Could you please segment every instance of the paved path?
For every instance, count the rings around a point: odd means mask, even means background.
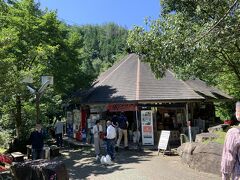
[[[177,180],[218,180],[222,179],[219,176],[211,174],[199,172],[188,167],[180,162],[180,158],[177,156],[163,156],[161,155],[157,156],[157,152],[148,150],[143,152],[129,151],[125,151],[123,150],[118,153],[116,157],[116,161],[113,165],[105,166],[100,164],[100,162],[96,161],[93,153],[90,148],[82,148],[84,149],[73,150],[75,149],[65,150],[61,150],[62,156],[57,158],[64,161],[69,171],[70,179],[89,179],[112,180]]]

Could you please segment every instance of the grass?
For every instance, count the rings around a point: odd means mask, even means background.
[[[219,137],[215,139],[214,138],[213,142],[216,142],[220,144],[224,144],[225,136],[226,136],[226,132],[217,131],[213,133],[215,134]]]
[[[218,137],[216,139],[204,141],[205,144],[206,142],[206,144],[210,142],[215,142],[220,144],[224,144],[225,136],[226,136],[226,132],[219,131],[215,131],[214,134],[216,134]]]

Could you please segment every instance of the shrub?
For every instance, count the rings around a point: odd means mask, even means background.
[[[11,132],[7,130],[3,130],[0,126],[0,148],[6,149],[10,146],[9,145],[11,138]]]

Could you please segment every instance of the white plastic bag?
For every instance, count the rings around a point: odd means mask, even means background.
[[[111,164],[112,163],[111,158],[109,155],[106,155],[106,164]]]
[[[104,156],[102,156],[100,160],[101,164],[105,164],[106,160],[106,157]]]
[[[106,165],[111,165],[112,164],[111,157],[108,155],[104,156],[102,156],[100,160],[101,164]]]

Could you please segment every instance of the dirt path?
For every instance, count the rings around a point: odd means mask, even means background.
[[[134,152],[136,151],[121,151],[117,154],[116,158],[116,162],[112,165],[106,166],[100,164],[100,162],[96,162],[92,150],[88,150],[84,149],[80,150],[75,150],[67,150],[61,151],[62,156],[58,158],[64,161],[69,171],[70,179],[83,179],[118,180],[171,180],[218,180],[222,179],[219,176],[211,174],[199,172],[188,167],[182,164],[178,156],[157,156],[157,151]]]

